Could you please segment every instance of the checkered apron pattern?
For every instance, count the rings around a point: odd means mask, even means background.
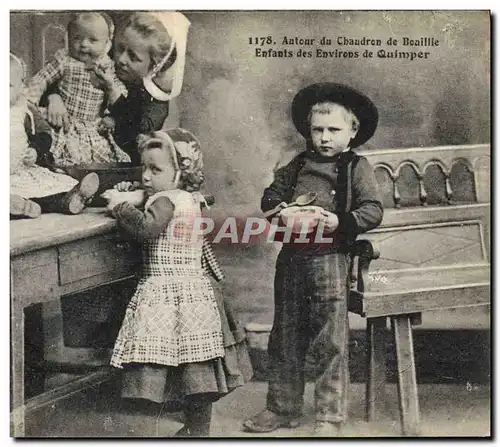
[[[85,64],[70,57],[65,50],[59,50],[55,56],[55,60],[46,65],[41,71],[36,74],[30,82],[28,90],[28,99],[37,104],[47,86],[54,82],[58,82],[58,91],[66,107],[70,120],[70,124],[67,130],[61,129],[55,132],[51,150],[56,164],[62,166],[96,163],[121,162],[130,162],[129,156],[117,146],[109,131],[105,136],[98,133],[98,125],[104,108],[105,94],[103,90],[95,87],[92,83],[91,73],[86,69]],[[124,85],[116,78],[117,84],[122,92],[127,93]],[[107,55],[102,61],[113,64]]]
[[[168,227],[159,237],[145,243],[143,274],[136,291],[128,306],[122,327],[118,336],[111,361],[112,366],[121,367],[128,363],[150,363],[173,366],[185,363],[201,362],[224,356],[224,352],[221,319],[210,280],[204,273],[201,265],[203,238],[201,230],[194,225],[195,219],[200,216],[200,204],[189,192],[177,190],[157,194],[148,200],[146,208],[159,196],[167,196],[175,205],[174,217]]]

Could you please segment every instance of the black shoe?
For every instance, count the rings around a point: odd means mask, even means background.
[[[88,174],[71,190],[64,196],[62,205],[63,211],[69,214],[79,214],[83,211],[87,204],[94,196],[97,192],[99,188],[99,176],[93,172]]]
[[[182,428],[175,433],[172,437],[181,438],[192,437],[192,436],[188,428],[185,427],[187,426],[183,426]]]
[[[244,430],[248,432],[259,433],[268,433],[276,430],[282,427],[289,428],[296,428],[301,424],[298,418],[294,417],[279,415],[267,409],[265,409],[248,420],[244,421],[243,426]]]

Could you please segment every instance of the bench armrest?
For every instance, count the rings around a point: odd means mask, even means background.
[[[357,256],[361,258],[367,258],[371,260],[379,259],[380,253],[377,244],[367,240],[357,240],[354,244],[350,252],[350,253],[353,258]]]
[[[351,258],[349,269],[350,289],[356,289],[360,292],[365,292],[365,285],[371,261],[379,258],[380,254],[377,244],[367,240],[356,240],[349,253]],[[354,275],[354,267],[357,263],[357,273]]]

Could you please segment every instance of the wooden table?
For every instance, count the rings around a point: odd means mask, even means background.
[[[90,373],[75,381],[25,401],[24,342],[24,309],[32,304],[58,301],[62,296],[93,289],[100,286],[132,277],[135,273],[137,260],[127,242],[121,239],[115,228],[115,221],[106,215],[104,209],[88,209],[82,215],[74,216],[47,214],[33,220],[15,220],[10,222],[10,237],[11,345],[12,403],[11,409],[12,437],[25,437],[25,412],[31,408],[46,404],[80,389],[106,380],[111,372],[108,367]]]

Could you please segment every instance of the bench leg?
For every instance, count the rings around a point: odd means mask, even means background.
[[[403,436],[419,436],[419,409],[415,361],[413,346],[411,319],[411,315],[398,315],[391,317],[391,324],[396,350],[398,381],[398,387],[400,414]]]
[[[376,420],[377,408],[381,408],[385,401],[386,367],[386,346],[385,342],[386,322],[386,317],[367,318],[367,371],[368,375],[366,385],[366,391],[365,408],[367,422]]]

